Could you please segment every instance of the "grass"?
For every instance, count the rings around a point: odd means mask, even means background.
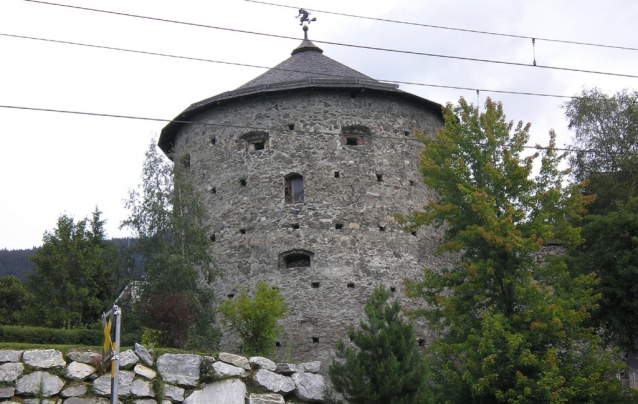
[[[103,346],[89,346],[67,345],[62,345],[50,344],[52,345],[42,344],[19,343],[9,342],[0,342],[0,349],[17,350],[42,349],[53,349],[57,350],[61,352],[65,355],[68,350],[76,348],[88,348],[96,350],[101,353]],[[120,350],[123,351],[130,349],[133,349],[133,347],[121,347]]]

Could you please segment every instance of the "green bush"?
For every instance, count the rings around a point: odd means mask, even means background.
[[[14,342],[38,344],[80,345],[87,346],[98,346],[103,344],[104,340],[104,333],[100,330],[74,329],[55,329],[40,327],[6,326],[0,326],[0,342]]]

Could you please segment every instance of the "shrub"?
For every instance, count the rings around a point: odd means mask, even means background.
[[[103,332],[99,330],[75,329],[56,329],[40,327],[4,326],[0,326],[0,342],[13,342],[39,344],[81,345],[90,346],[98,346],[103,344],[104,338]]]

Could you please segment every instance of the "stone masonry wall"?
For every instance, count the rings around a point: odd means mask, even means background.
[[[248,358],[221,352],[217,358],[190,354],[164,354],[155,359],[153,354],[137,343],[135,349],[119,353],[120,365],[118,389],[118,399],[128,404],[255,404],[276,404],[310,402],[322,402],[324,379],[319,373],[322,363],[317,361],[297,365],[289,363],[276,364],[267,358],[259,357]],[[70,350],[64,355],[59,351],[51,349],[17,350],[0,350],[0,404],[109,404],[111,393],[111,378],[109,370],[100,368],[101,353],[88,349],[79,348]]]
[[[424,185],[418,172],[418,154],[422,144],[414,139],[415,128],[431,138],[442,124],[441,115],[395,94],[364,92],[354,97],[348,92],[317,90],[244,99],[220,105],[195,117],[195,121],[225,126],[190,125],[182,127],[176,138],[176,151],[190,154],[190,173],[201,193],[210,217],[213,261],[222,274],[215,285],[217,299],[234,298],[243,287],[252,293],[257,282],[263,280],[281,291],[289,310],[281,324],[284,330],[279,343],[280,355],[288,354],[297,361],[318,359],[326,363],[333,357],[336,342],[347,337],[348,326],[357,324],[362,317],[364,304],[376,285],[385,284],[408,307],[415,303],[403,299],[403,278],[420,279],[425,267],[435,269],[450,265],[450,257],[432,255],[442,233],[432,228],[422,228],[413,234],[404,232],[392,217],[396,213],[408,213],[423,206],[435,194]],[[285,176],[293,172],[304,177],[304,199],[303,203],[286,203],[284,198]],[[250,151],[241,136],[257,128],[268,128],[268,146],[262,150]],[[311,267],[286,268],[280,255],[294,250],[312,253]],[[371,131],[360,145],[344,145],[342,130],[353,125],[362,125]],[[226,334],[221,349],[235,351],[239,338]],[[423,324],[417,324],[414,331],[421,343],[426,344],[430,336]]]

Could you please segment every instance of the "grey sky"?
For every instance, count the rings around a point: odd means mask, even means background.
[[[143,155],[152,136],[158,134],[166,123],[0,109],[0,140],[4,147],[0,165],[2,175],[0,201],[0,248],[17,249],[40,245],[44,230],[54,228],[58,215],[65,213],[81,219],[98,206],[104,213],[109,237],[126,236],[117,228],[127,214],[122,203],[129,189],[138,185]],[[171,119],[193,102],[236,88],[264,71],[260,69],[216,64],[34,41],[0,36],[0,104]],[[296,41],[206,29],[63,8],[17,0],[0,0],[0,33],[20,35],[267,66],[273,66],[287,58],[303,36],[293,10],[236,0],[108,0],[59,0],[65,4],[296,37]],[[271,0],[281,4],[429,24],[531,36],[637,47],[638,4],[634,0],[618,1],[561,0],[403,1]],[[637,88],[638,79],[556,71],[383,52],[319,44],[326,55],[376,79],[398,80],[444,85],[570,95],[595,86],[609,92]],[[310,26],[310,39],[531,64],[533,59],[531,40],[489,36],[348,18],[315,12],[318,21]],[[537,64],[638,75],[638,52],[553,43],[536,41]],[[480,93],[481,105],[487,96],[502,101],[509,119],[532,122],[532,143],[546,143],[549,129],[556,129],[560,146],[570,142],[561,105],[564,99]],[[461,95],[476,104],[476,92],[404,85],[400,88],[442,104],[456,102]]]

